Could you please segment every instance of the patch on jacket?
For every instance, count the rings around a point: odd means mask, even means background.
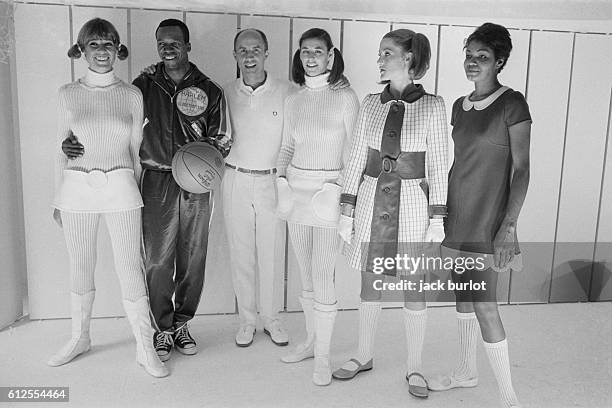
[[[179,111],[187,116],[198,116],[205,112],[208,105],[208,98],[205,92],[200,88],[193,86],[181,90],[177,96],[176,101],[177,107]]]

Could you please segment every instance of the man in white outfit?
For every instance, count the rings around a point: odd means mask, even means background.
[[[280,221],[275,214],[276,202],[276,162],[282,139],[284,99],[291,93],[296,91],[297,87],[286,80],[280,80],[270,77],[265,70],[265,61],[268,55],[268,42],[264,33],[255,29],[246,29],[238,32],[234,40],[234,56],[242,76],[223,87],[229,106],[231,123],[234,133],[234,143],[226,161],[226,171],[222,182],[223,208],[231,258],[231,273],[239,311],[240,327],[235,339],[237,346],[244,347],[251,345],[257,324],[257,291],[259,295],[259,312],[263,321],[264,331],[276,345],[284,346],[288,345],[288,336],[279,319],[276,301],[280,294],[282,278],[275,276],[275,253]]]

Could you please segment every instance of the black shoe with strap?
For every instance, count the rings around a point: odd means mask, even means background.
[[[196,343],[192,336],[190,335],[187,322],[185,322],[178,326],[175,331],[173,337],[174,345],[180,353],[187,355],[193,355],[197,353],[197,348]]]

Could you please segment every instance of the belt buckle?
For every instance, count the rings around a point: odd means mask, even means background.
[[[396,160],[392,159],[388,157],[384,157],[382,160],[382,166],[381,164],[382,172],[386,173],[390,173],[394,170],[395,166]]]
[[[99,170],[93,170],[87,173],[86,180],[89,186],[95,189],[99,189],[107,185],[108,179],[106,173]]]

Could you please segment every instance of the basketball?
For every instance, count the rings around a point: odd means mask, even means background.
[[[209,144],[204,142],[193,142],[184,145],[177,151],[173,158],[172,165],[172,173],[176,182],[182,189],[192,193],[196,193],[201,194],[216,190],[220,186],[224,171],[224,161],[222,155],[216,148]]]

